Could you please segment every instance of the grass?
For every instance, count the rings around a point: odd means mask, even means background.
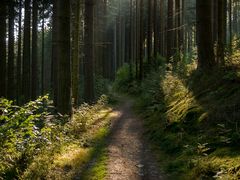
[[[97,134],[96,133],[95,141],[97,141],[97,145],[93,151],[92,150],[91,155],[92,159],[90,165],[85,168],[81,177],[81,179],[88,180],[104,180],[106,176],[107,172],[107,168],[106,166],[108,158],[107,155],[105,138],[108,134],[109,133],[109,129],[107,128],[101,128]]]

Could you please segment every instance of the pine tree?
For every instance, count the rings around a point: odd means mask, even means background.
[[[57,64],[58,68],[56,70],[58,71],[56,80],[59,81],[55,85],[59,86],[57,88],[57,104],[57,110],[62,114],[66,114],[71,115],[72,111],[71,94],[71,70],[70,47],[70,1],[68,0],[55,0],[54,3],[54,9],[53,13],[56,15],[54,15],[53,24],[53,51],[55,60],[53,65],[55,66]]]
[[[91,104],[94,100],[95,99],[94,94],[94,50],[94,36],[93,38],[94,32],[94,7],[94,0],[85,0],[85,37],[84,41],[85,43],[84,50],[85,54],[84,65],[84,98],[85,102],[90,102]]]
[[[15,76],[14,53],[14,25],[15,13],[14,6],[15,8],[14,0],[13,2],[12,0],[8,2],[8,65],[7,63],[8,70],[7,87],[7,95],[8,99],[14,100],[15,98]]]
[[[212,69],[215,65],[214,55],[213,42],[213,29],[211,17],[212,13],[212,5],[211,1],[207,0],[197,0],[196,3],[196,10],[197,30],[197,36],[198,56],[198,68],[205,71]]]
[[[0,97],[6,97],[6,24],[7,10],[6,1],[4,0],[4,1],[0,3],[0,38],[0,88]]]
[[[23,75],[22,84],[23,86],[22,91],[23,89],[24,102],[26,102],[30,100],[31,94],[31,86],[30,81],[31,83],[30,75],[31,69],[30,64],[31,66],[30,51],[30,30],[31,15],[30,0],[25,0],[25,13],[24,18],[25,16],[24,23],[24,31],[23,50]]]

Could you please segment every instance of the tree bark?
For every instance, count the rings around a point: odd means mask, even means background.
[[[19,1],[19,5],[18,22],[18,41],[17,58],[17,79],[16,77],[17,81],[17,100],[18,104],[21,104],[22,88],[22,0]]]
[[[232,53],[232,0],[229,0],[229,49],[231,55]]]
[[[170,62],[171,58],[173,55],[173,30],[174,32],[173,27],[173,0],[168,0],[168,8],[167,23],[167,59],[168,63]]]
[[[31,71],[30,64],[31,66],[30,51],[30,29],[31,15],[30,0],[25,0],[25,8],[24,31],[24,35],[23,54],[23,78],[22,82],[23,86],[23,95],[24,103],[25,103],[30,100],[31,94],[31,86],[30,81],[31,83],[30,74],[31,76]]]
[[[41,94],[44,95],[45,93],[45,16],[44,18],[45,14],[45,3],[43,0],[42,5],[42,19],[41,32],[42,32],[41,36],[42,40],[41,49]]]
[[[55,7],[54,10],[55,16],[53,25],[53,33],[54,31],[53,38],[53,44],[54,44],[53,48],[53,53],[57,53],[54,55],[55,61],[57,64],[58,62],[58,67],[57,72],[58,70],[57,82],[58,80],[57,86],[58,84],[57,93],[57,110],[62,114],[72,115],[71,90],[71,69],[70,46],[70,1],[68,0],[57,0],[53,2]]]
[[[198,56],[198,68],[207,71],[211,69],[215,66],[214,54],[212,36],[213,35],[212,30],[212,24],[211,15],[212,5],[211,1],[207,0],[197,0],[196,2],[197,12],[196,10],[197,30],[197,36]]]
[[[15,99],[15,73],[14,56],[14,20],[15,16],[14,7],[14,1],[9,1],[8,4],[8,41],[8,70],[7,87],[7,95],[8,99],[13,100]]]
[[[0,88],[0,97],[6,97],[6,62],[6,20],[7,10],[6,1],[4,1],[0,3],[0,38]]]
[[[165,25],[164,20],[164,1],[162,0],[160,0],[160,6],[159,4],[160,14],[160,18],[159,22],[160,24],[160,28],[159,28],[160,30],[159,37],[160,35],[159,40],[159,51],[161,56],[165,56],[166,53],[165,52],[166,47],[165,46],[165,32],[164,23]]]
[[[74,106],[78,106],[79,102],[79,79],[80,74],[79,70],[80,66],[79,55],[79,30],[80,24],[79,26],[80,12],[80,4],[79,0],[76,0],[71,4],[75,6],[73,7],[72,7],[74,19],[73,21],[73,25],[72,44],[73,48],[72,53],[72,93],[74,101]]]
[[[39,81],[38,64],[39,66],[38,57],[38,4],[37,0],[33,0],[33,7],[32,24],[32,95],[32,100],[34,100],[37,98],[38,94],[38,87]]]
[[[157,57],[159,42],[159,34],[158,23],[162,23],[160,22],[158,22],[158,14],[157,7],[158,5],[157,0],[154,0],[153,10],[154,14],[154,18],[153,22],[154,26],[154,59],[158,58]]]
[[[152,19],[152,0],[148,0],[148,30],[147,34],[148,32],[147,37],[147,47],[148,61],[149,65],[151,63],[152,53],[152,22],[153,24]],[[143,13],[142,11],[141,13]]]
[[[95,100],[94,93],[94,47],[94,1],[92,0],[85,0],[85,45],[84,50],[85,54],[84,71],[84,98],[85,102],[87,102],[91,103]]]
[[[217,51],[217,61],[220,66],[223,66],[225,64],[224,59],[225,55],[226,37],[226,28],[227,10],[227,1],[225,0],[218,0],[218,32]]]
[[[139,54],[140,52],[139,61],[139,80],[142,81],[143,79],[144,74],[143,71],[143,60],[144,56],[143,55],[144,51],[143,53],[144,49],[144,41],[143,43],[144,39],[144,26],[143,13],[144,15],[143,8],[143,0],[140,0],[140,9],[139,7],[140,13],[139,11],[140,15],[140,25],[139,40]]]

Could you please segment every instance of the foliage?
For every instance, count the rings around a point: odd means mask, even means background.
[[[71,147],[78,152],[86,152],[86,154],[82,153],[85,157],[81,157],[84,161],[79,161],[78,165],[82,164],[80,162],[86,163],[89,155],[90,156],[88,150],[83,148],[91,144],[95,145],[95,141],[91,140],[91,136],[86,135],[90,129],[94,127],[97,131],[96,124],[100,118],[101,119],[99,128],[105,126],[107,122],[106,118],[111,109],[106,109],[107,100],[107,96],[102,96],[95,105],[91,106],[87,104],[83,104],[79,109],[75,110],[75,114],[71,120],[70,119],[59,114],[55,113],[55,109],[51,105],[51,101],[49,101],[48,96],[44,96],[21,107],[14,105],[13,102],[5,99],[1,99],[0,104],[0,125],[0,179],[12,179],[16,178],[31,179],[38,179],[36,178],[51,176],[51,172],[53,172],[54,167],[61,167],[56,159],[58,159],[63,151],[67,152],[66,147]],[[96,112],[100,112],[97,115]]]
[[[0,114],[1,112],[0,121],[0,162],[0,177],[14,176],[19,173],[24,169],[28,162],[30,162],[34,156],[38,154],[42,151],[42,147],[46,146],[50,144],[52,140],[58,138],[53,133],[60,122],[64,120],[65,117],[55,116],[58,118],[58,122],[54,122],[51,118],[52,113],[54,110],[50,105],[50,101],[48,100],[48,96],[44,96],[21,107],[14,105],[12,101],[9,101],[5,99],[0,99]]]
[[[133,79],[131,77],[130,66],[128,64],[124,64],[117,72],[116,79],[114,83],[114,89],[119,92],[123,92],[128,89],[131,85],[131,83]]]
[[[106,79],[101,76],[97,76],[96,78],[95,76],[95,89],[96,97],[98,97],[98,98],[102,96],[103,94],[107,94],[109,91],[109,87],[110,89],[111,84],[110,80]]]

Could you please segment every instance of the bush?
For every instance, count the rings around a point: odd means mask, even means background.
[[[95,79],[95,93],[97,98],[101,97],[103,94],[107,94],[109,91],[110,87],[112,83],[109,80],[105,79],[101,76],[97,76]]]
[[[90,151],[87,147],[94,147],[95,142],[92,138],[93,133],[93,129],[96,130],[102,126],[103,126],[105,122],[107,123],[104,118],[107,113],[111,110],[106,107],[106,105],[108,102],[108,96],[102,95],[99,99],[95,105],[82,104],[78,109],[76,109],[72,118],[64,123],[59,124],[55,123],[49,128],[52,133],[52,137],[49,144],[42,147],[42,151],[33,157],[26,167],[23,172],[18,175],[21,179],[46,179],[59,178],[63,176],[67,178],[71,173],[75,172],[75,170],[79,172],[82,167],[81,166],[88,161]],[[62,160],[63,166],[58,164],[59,157],[62,157]],[[53,120],[57,121],[58,116],[54,116]],[[68,169],[66,172],[66,168],[68,168],[70,174],[68,174]],[[99,123],[101,118],[101,125],[97,123]],[[73,164],[74,168],[71,169]],[[66,162],[66,166],[64,165]]]
[[[22,107],[14,105],[12,101],[9,101],[5,99],[0,99],[0,125],[1,123],[0,130],[0,177],[6,177],[12,176],[12,178],[22,171],[32,159],[36,155],[40,153],[43,147],[51,143],[52,140],[58,138],[53,132],[57,127],[60,122],[65,118],[58,115],[54,115],[58,121],[52,121],[52,118],[54,110],[51,106],[48,96],[41,97],[35,101],[32,101]]]
[[[128,89],[131,85],[131,83],[133,79],[131,78],[130,71],[130,66],[128,64],[124,64],[118,71],[116,77],[116,79],[114,83],[114,89],[119,92],[127,92]]]

